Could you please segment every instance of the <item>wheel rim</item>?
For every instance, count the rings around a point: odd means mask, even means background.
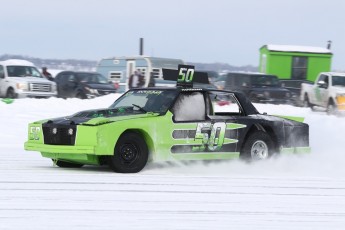
[[[131,143],[127,143],[127,144],[122,145],[120,149],[120,156],[123,164],[127,164],[127,165],[131,164],[137,160],[140,155],[140,152],[136,145],[135,145]]]
[[[251,151],[251,155],[252,159],[256,160],[260,160],[268,158],[268,148],[267,144],[263,141],[261,140],[257,140],[252,146]]]

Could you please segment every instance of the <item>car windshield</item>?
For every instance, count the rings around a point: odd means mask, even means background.
[[[335,86],[345,86],[345,76],[332,76],[332,85]]]
[[[9,78],[10,77],[34,77],[43,78],[43,77],[37,68],[32,66],[7,66],[7,70]]]
[[[259,86],[279,86],[279,81],[277,77],[273,76],[269,76],[265,75],[261,76],[260,75],[258,76],[251,76],[252,85]]]
[[[104,84],[108,83],[108,81],[104,76],[100,74],[90,73],[79,73],[78,72],[77,77],[80,82],[89,83]]]
[[[162,113],[160,114],[166,113],[169,108],[170,108],[178,93],[176,90],[164,90],[142,89],[134,90],[129,91],[120,98],[113,103],[110,107],[110,109],[122,109],[133,108],[134,111],[145,112],[143,113],[149,112]]]

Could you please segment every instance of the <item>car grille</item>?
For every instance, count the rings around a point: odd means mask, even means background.
[[[30,91],[39,92],[50,92],[51,90],[51,84],[34,83],[31,83],[30,86]]]
[[[75,143],[76,131],[76,127],[75,125],[63,126],[59,126],[47,124],[43,126],[44,144],[57,145],[74,145]]]

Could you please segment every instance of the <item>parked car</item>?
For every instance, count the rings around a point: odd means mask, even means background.
[[[45,98],[54,97],[57,95],[55,82],[47,80],[34,65],[34,64],[28,61],[24,60],[14,59],[3,61],[0,62],[0,97],[11,98],[23,98],[27,97],[36,98]]]
[[[289,90],[281,86],[281,85],[277,76],[258,73],[236,72],[230,72],[216,80],[214,83],[219,89],[238,91],[244,93],[252,102],[261,103],[286,104],[293,104],[293,93]]]
[[[328,114],[339,114],[345,115],[345,73],[329,72],[323,72],[319,74],[316,80],[313,84],[307,83],[302,83],[301,94],[301,99],[306,107],[311,107],[313,110],[313,107],[317,106],[325,108]]]
[[[96,72],[84,72],[66,71],[62,71],[56,75],[55,80],[57,85],[58,97],[65,98],[74,98],[74,97],[82,99],[88,99],[116,92],[116,87],[114,83],[110,82],[102,75]]]
[[[244,94],[238,92],[196,88],[191,85],[194,71],[179,71],[178,87],[130,89],[107,108],[83,111],[70,116],[43,120],[30,123],[28,129],[28,139],[24,146],[26,150],[37,151],[41,152],[42,156],[51,159],[60,167],[81,167],[86,164],[97,165],[108,164],[113,171],[123,173],[136,173],[143,169],[148,161],[203,160],[230,159],[239,157],[249,160],[262,160],[267,159],[274,154],[310,152],[309,143],[309,126],[301,118],[260,114]]]
[[[302,83],[312,84],[312,82],[307,80],[303,80],[287,79],[280,79],[280,82],[281,86],[291,91],[292,95],[292,99],[295,106],[304,107],[304,103],[301,99],[301,93]]]

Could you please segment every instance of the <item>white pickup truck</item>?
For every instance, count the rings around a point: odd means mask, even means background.
[[[57,95],[56,84],[55,82],[47,80],[31,62],[25,60],[12,59],[4,61],[0,61],[0,97],[13,98],[22,98],[26,97],[45,98],[51,97]]]
[[[325,108],[328,114],[332,114],[345,113],[345,73],[329,72],[321,72],[317,78],[314,84],[302,83],[301,88],[301,99],[304,103],[304,105],[313,108],[317,106]]]

